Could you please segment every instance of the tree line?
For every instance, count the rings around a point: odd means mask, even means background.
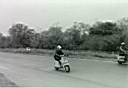
[[[52,49],[56,48],[57,44],[62,45],[63,49],[74,50],[87,50],[106,51],[116,51],[121,42],[125,42],[128,47],[128,18],[124,18],[114,22],[108,21],[103,22],[101,21],[96,22],[92,25],[86,24],[82,22],[74,22],[72,26],[63,31],[63,27],[59,26],[52,26],[47,30],[43,30],[42,32],[38,33],[33,29],[24,24],[19,24],[19,23],[12,25],[8,32],[9,32],[9,36],[4,36],[1,32],[0,35],[0,48],[25,48],[27,47],[41,49]]]

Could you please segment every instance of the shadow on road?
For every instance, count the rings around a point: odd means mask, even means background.
[[[18,87],[16,84],[5,77],[4,74],[0,73],[0,87]]]
[[[123,67],[128,67],[128,64],[126,63],[124,64],[117,64],[118,66]]]

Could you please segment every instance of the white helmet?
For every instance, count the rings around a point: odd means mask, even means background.
[[[57,47],[57,49],[61,49],[62,48],[59,44]]]
[[[122,41],[121,45],[125,45],[124,41],[123,43]]]

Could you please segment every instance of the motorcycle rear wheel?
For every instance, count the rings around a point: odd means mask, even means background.
[[[60,69],[57,67],[55,67],[55,70],[58,71]]]

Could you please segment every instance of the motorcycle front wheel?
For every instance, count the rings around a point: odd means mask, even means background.
[[[71,66],[67,65],[65,66],[64,67],[64,68],[67,73],[70,72],[70,67]]]
[[[123,62],[118,61],[118,64],[122,64]]]

